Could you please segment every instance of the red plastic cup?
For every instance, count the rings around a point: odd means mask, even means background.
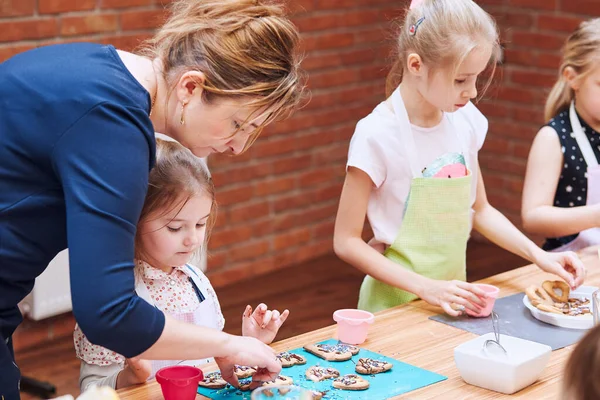
[[[188,366],[170,366],[159,369],[156,374],[156,381],[160,384],[165,400],[194,400],[196,397],[198,385],[199,382],[204,379],[202,371],[196,367]]]
[[[481,289],[486,293],[488,297],[483,299],[485,305],[478,314],[467,308],[465,310],[467,314],[473,317],[486,317],[490,315],[492,311],[494,304],[499,292],[499,288],[495,286],[486,284],[476,284],[477,287]]]
[[[338,330],[338,339],[343,342],[348,344],[355,345],[361,344],[366,340],[368,332],[369,325],[374,322],[374,315],[371,313],[366,311],[354,309],[342,309],[334,312],[333,319],[337,322]]]

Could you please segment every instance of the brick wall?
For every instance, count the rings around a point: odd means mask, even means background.
[[[269,127],[251,150],[237,158],[216,156],[210,163],[218,189],[218,198],[221,208],[216,229],[211,240],[212,257],[209,262],[210,267],[220,270],[212,276],[218,282],[240,279],[246,276],[285,267],[332,252],[333,225],[345,172],[345,163],[349,141],[357,121],[368,113],[384,96],[384,78],[388,69],[389,37],[389,21],[397,16],[402,2],[387,0],[294,0],[294,21],[302,32],[305,59],[303,64],[309,74],[308,84],[312,94],[311,102],[292,118]]]
[[[211,241],[209,266],[213,280],[217,285],[288,266],[331,252],[333,225],[344,173],[344,166],[348,145],[355,123],[383,99],[383,82],[389,63],[387,57],[390,46],[390,22],[406,2],[394,0],[290,0],[294,21],[302,31],[305,56],[304,67],[308,70],[312,101],[290,120],[269,127],[251,150],[239,157],[213,157],[210,162],[217,188],[220,207],[218,222]],[[559,60],[558,51],[566,36],[583,17],[600,14],[600,2],[595,0],[480,0],[481,4],[498,19],[506,49],[506,62],[496,79],[499,87],[492,90],[480,107],[490,119],[490,132],[480,158],[491,202],[518,224],[521,192],[526,159],[532,139],[543,120],[542,112],[545,95],[554,81]],[[127,51],[133,49],[164,17],[163,7],[165,0],[0,0],[0,60],[30,48],[51,43],[85,40],[112,44]]]

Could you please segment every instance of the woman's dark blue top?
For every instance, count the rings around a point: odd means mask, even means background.
[[[147,188],[149,171],[154,164],[155,150],[154,130],[148,115],[150,110],[150,95],[129,72],[113,47],[94,44],[68,44],[40,48],[20,54],[0,64],[0,336],[8,338],[22,319],[16,305],[33,289],[34,281],[59,251],[69,247],[70,280],[74,316],[89,340],[129,357],[137,355],[149,348],[161,335],[165,323],[163,313],[136,296],[134,290],[134,236]]]

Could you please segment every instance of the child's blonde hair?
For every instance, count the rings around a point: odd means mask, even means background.
[[[600,399],[600,379],[597,378],[600,374],[600,325],[590,330],[576,346],[570,356],[565,369],[561,399],[570,400],[593,400]]]
[[[457,69],[472,50],[479,46],[483,43],[492,47],[492,54],[490,62],[493,69],[482,92],[484,93],[491,81],[500,52],[497,27],[492,17],[471,0],[417,0],[406,13],[404,20],[400,27],[395,54],[397,58],[387,78],[386,91],[388,97],[401,82],[407,58],[409,54],[414,52],[420,56],[425,64],[435,69],[450,66]]]
[[[545,119],[549,120],[562,111],[566,110],[574,98],[574,92],[563,75],[565,69],[568,67],[572,68],[578,75],[577,79],[583,79],[594,69],[592,68],[600,59],[600,17],[592,20],[581,23],[577,30],[570,35],[563,48],[563,57],[562,62],[559,68],[559,76],[548,97],[545,107]]]
[[[197,82],[203,88],[204,100],[208,102],[218,97],[250,97],[249,105],[257,109],[248,119],[258,118],[258,110],[266,111],[267,118],[248,141],[246,149],[252,144],[264,126],[274,120],[287,117],[298,107],[305,94],[305,86],[297,50],[299,39],[297,28],[287,19],[281,6],[267,3],[262,0],[177,0],[172,3],[170,16],[153,38],[146,42],[143,53],[162,62],[164,78],[172,84],[186,71],[201,71],[205,76],[205,83]]]
[[[199,158],[193,155],[190,151],[175,141],[165,141],[157,139],[156,143],[157,149],[155,167],[150,171],[148,188],[143,208],[139,220],[141,224],[151,219],[157,219],[174,210],[181,210],[190,198],[197,196],[208,196],[212,202],[211,211],[207,221],[204,247],[207,244],[211,230],[215,222],[217,210],[214,185],[204,162]],[[135,240],[135,258],[144,260],[144,250],[141,240],[142,234],[138,228]]]

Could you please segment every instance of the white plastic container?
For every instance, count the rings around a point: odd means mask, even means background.
[[[455,348],[454,355],[456,365],[462,377],[466,383],[505,394],[512,394],[532,384],[539,378],[549,359],[552,350],[550,346],[522,339],[504,335],[500,335],[500,342],[507,351],[506,355],[494,346],[489,346],[487,352],[483,348],[484,342],[489,339],[494,340],[494,333],[489,333],[462,344]]]

